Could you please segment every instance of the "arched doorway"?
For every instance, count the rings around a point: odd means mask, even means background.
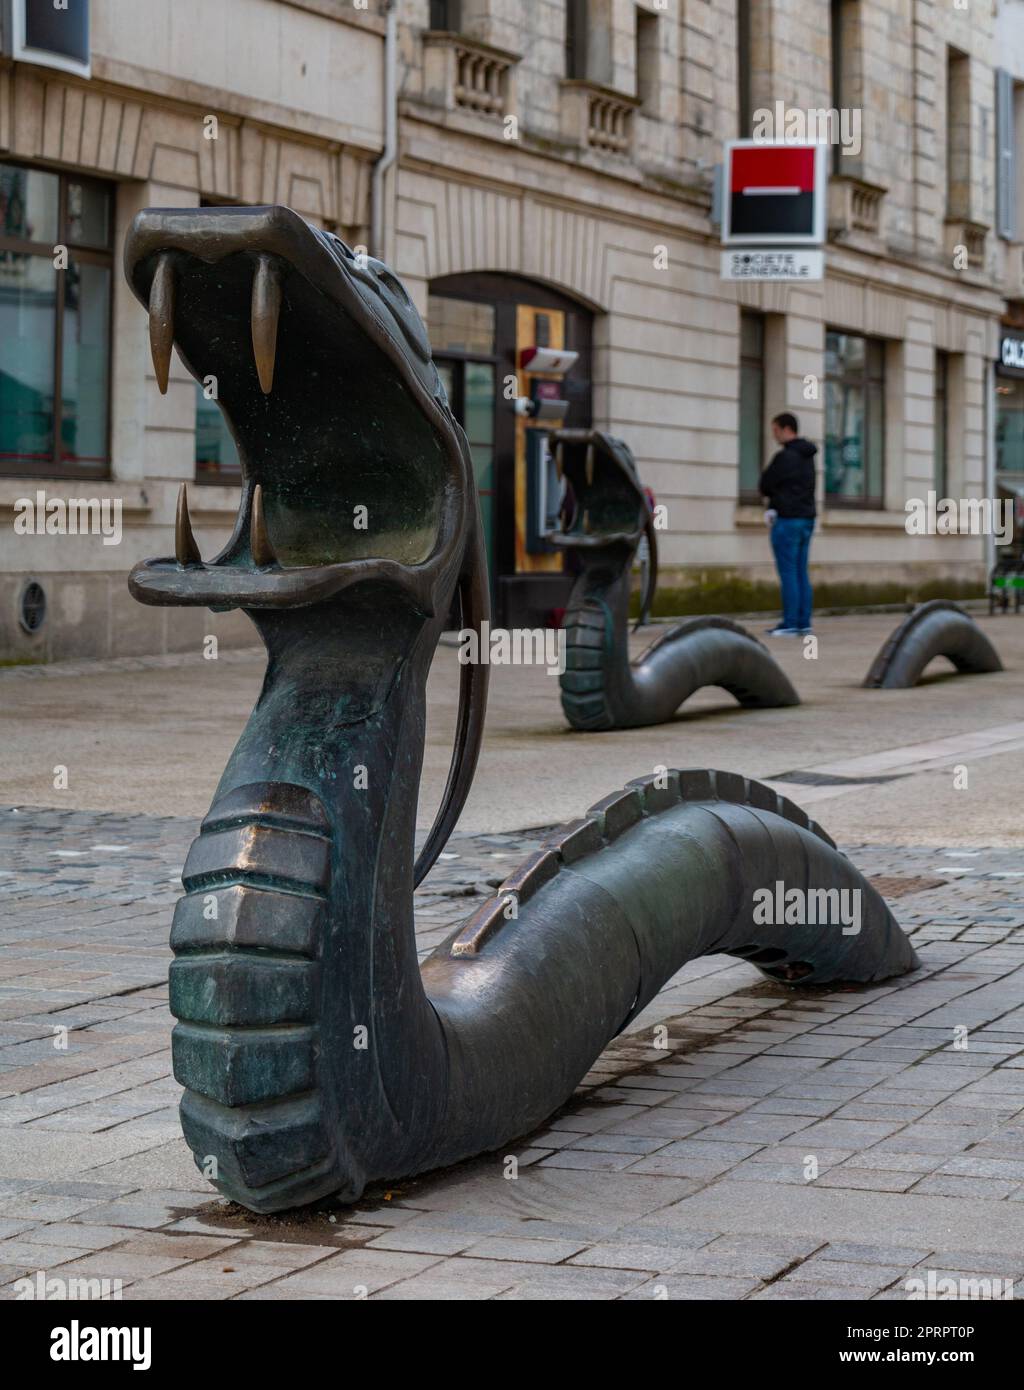
[[[550,430],[563,424],[582,428],[591,425],[592,314],[579,303],[543,285],[518,276],[483,272],[441,277],[429,284],[428,327],[435,361],[455,413],[469,438],[480,497],[496,623],[506,627],[536,627],[550,624],[553,611],[564,607],[572,580],[563,571],[562,557],[542,541],[539,514],[558,502],[547,482],[550,468],[544,443]],[[579,355],[567,373],[531,372],[522,365],[525,351],[532,348],[564,349]],[[540,422],[516,413],[515,398],[547,390],[566,403],[564,412]],[[558,390],[536,386],[539,381],[555,382]]]

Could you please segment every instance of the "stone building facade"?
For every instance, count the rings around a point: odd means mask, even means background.
[[[820,526],[811,552],[815,579],[827,597],[877,599],[979,588],[990,560],[985,537],[906,535],[905,502],[928,493],[979,498],[994,487],[999,342],[1024,305],[1024,216],[1019,215],[1024,74],[1012,68],[1024,45],[1022,0],[959,7],[930,0],[396,0],[390,15],[379,0],[92,0],[89,76],[0,57],[0,165],[11,188],[50,206],[84,271],[61,290],[40,272],[29,295],[24,266],[50,238],[0,220],[0,372],[14,376],[7,407],[43,423],[33,448],[0,437],[0,661],[188,649],[208,633],[251,642],[243,619],[133,605],[123,579],[135,559],[170,551],[175,493],[187,481],[199,546],[211,555],[227,537],[238,503],[237,461],[217,415],[176,360],[167,396],[159,396],[148,354],[146,319],[118,274],[119,245],[134,212],[143,206],[284,202],[395,267],[427,319],[442,374],[474,448],[499,619],[545,622],[564,600],[565,578],[537,535],[538,507],[550,506],[543,432],[513,408],[533,387],[523,353],[543,345],[579,354],[560,385],[571,425],[591,424],[626,439],[667,518],[660,553],[675,610],[761,606],[772,595],[771,555],[756,496],[757,468],[770,451],[769,418],[789,408],[822,452]],[[825,280],[815,284],[736,284],[721,280],[716,180],[725,145],[779,103],[798,111],[835,108],[860,113],[860,143],[832,153]],[[48,495],[122,499],[124,536],[115,548],[95,536],[14,535],[13,506],[40,487]],[[25,324],[23,297],[45,319],[48,294],[64,306],[63,392],[55,392],[41,356],[3,339],[3,321]],[[85,208],[108,208],[107,237],[77,244]],[[42,589],[46,616],[32,632],[28,584]],[[98,384],[109,392],[106,422],[83,399]],[[109,278],[109,326],[99,324],[104,275]]]

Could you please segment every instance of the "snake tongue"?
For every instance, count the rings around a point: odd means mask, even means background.
[[[151,351],[156,377],[161,394],[167,394],[169,371],[174,338],[174,302],[175,288],[173,266],[170,256],[164,253],[159,259],[153,279],[149,299],[149,324]]]
[[[253,565],[258,569],[278,564],[278,560],[270,539],[266,524],[261,485],[257,483],[253,492],[250,521],[250,549]]]
[[[261,254],[258,259],[256,274],[253,281],[251,314],[252,340],[260,385],[265,396],[271,392],[275,365],[278,325],[281,303],[281,288],[279,272],[269,255]]]

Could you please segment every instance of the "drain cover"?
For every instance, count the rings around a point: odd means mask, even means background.
[[[922,876],[905,878],[894,876],[869,876],[869,881],[884,898],[895,898],[924,891],[944,884],[948,881],[942,878]]]

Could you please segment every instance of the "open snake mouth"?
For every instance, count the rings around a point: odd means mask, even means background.
[[[591,558],[596,562],[612,556],[628,563],[645,533],[648,539],[649,561],[646,589],[641,598],[639,625],[647,620],[657,580],[657,543],[652,512],[630,449],[620,440],[595,430],[566,429],[553,432],[550,441],[560,478],[564,475],[572,490],[576,506],[563,531],[551,531],[545,538],[557,547],[579,551],[581,559]]]
[[[575,509],[563,532],[551,532],[547,538],[557,546],[587,548],[607,545],[617,541],[635,547],[644,531],[648,508],[631,453],[626,446],[599,431],[565,429],[553,433],[550,441],[559,474],[567,479],[575,499]]]
[[[309,609],[359,585],[350,605],[369,615],[376,638],[405,619],[444,621],[456,592],[464,625],[479,628],[490,614],[485,561],[469,447],[447,404],[422,321],[399,280],[379,260],[358,256],[335,236],[315,229],[287,208],[152,209],[138,214],[126,239],[124,271],[148,314],[157,384],[166,391],[173,347],[196,380],[214,393],[238,447],[243,476],[240,512],[227,546],[212,560],[204,563],[192,533],[184,484],[179,494],[174,556],[137,563],[129,577],[130,590],[142,603],[248,609],[267,640],[270,610]],[[453,829],[470,787],[483,736],[488,667],[480,663],[462,666],[454,753],[442,804],[413,871],[420,883]],[[321,634],[336,630],[333,611],[318,628]],[[285,645],[280,623],[273,622],[276,649]],[[367,664],[354,645],[353,670]]]
[[[466,457],[432,363],[424,326],[400,282],[377,260],[357,256],[335,236],[318,230],[284,207],[145,210],[136,217],[125,246],[125,274],[150,316],[150,338],[158,383],[165,392],[173,346],[190,372],[219,403],[238,448],[243,476],[241,506],[231,538],[222,553],[204,563],[193,537],[183,488],[179,497],[175,556],[137,564],[128,582],[143,603],[272,608],[311,604],[358,582],[381,580],[415,597],[418,610],[432,613],[437,582],[464,527]]]

